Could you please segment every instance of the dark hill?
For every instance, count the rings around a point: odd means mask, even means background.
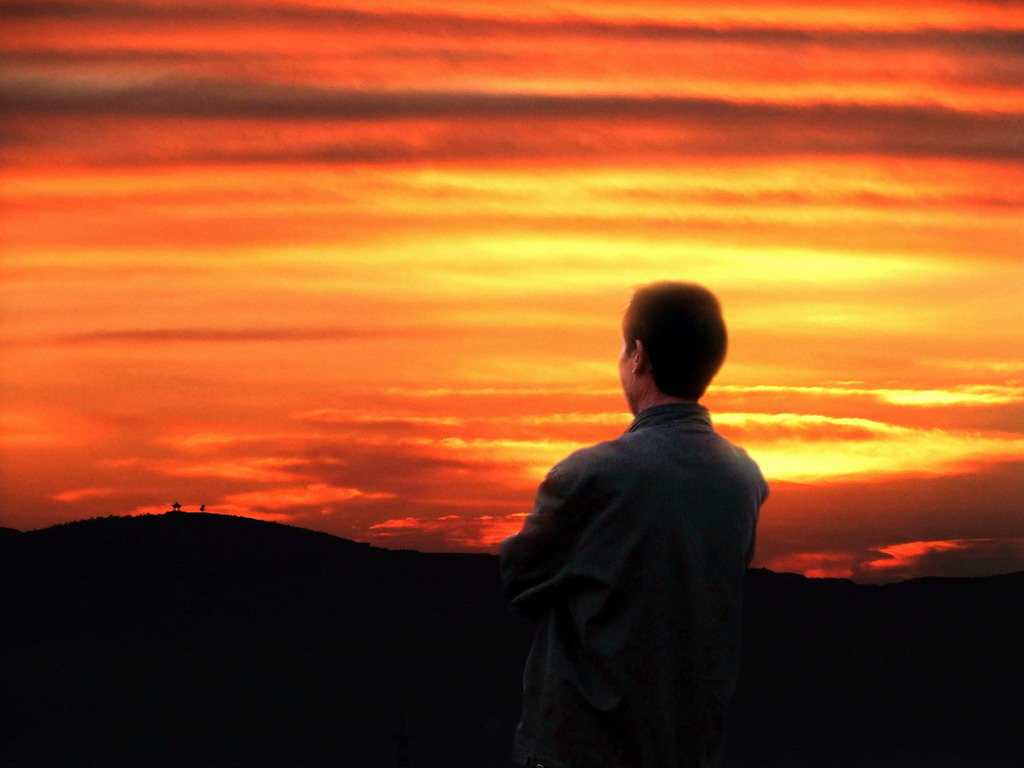
[[[91,520],[0,538],[0,613],[3,617],[0,766],[90,766],[226,768],[230,766],[393,766],[393,737],[403,712],[408,720],[411,766],[505,766],[519,704],[519,677],[530,639],[529,627],[510,617],[501,603],[495,557],[382,550],[295,527],[206,514],[174,514]],[[731,768],[892,768],[924,766],[1017,767],[1024,752],[1021,649],[1024,639],[1023,574],[975,579],[923,579],[879,587],[753,570],[748,579],[744,672],[733,708]]]
[[[464,554],[446,555],[380,549],[310,530],[238,517],[195,513],[171,513],[156,516],[104,518],[65,524],[0,541],[6,604],[24,619],[7,637],[12,644],[164,644],[232,642],[300,642],[327,646],[403,634],[412,627],[437,642],[451,640],[450,631],[464,627],[467,614],[460,601],[468,601],[472,617],[491,626],[511,623],[498,597],[493,556]]]

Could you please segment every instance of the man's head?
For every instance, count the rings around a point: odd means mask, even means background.
[[[727,335],[719,303],[711,292],[697,284],[663,281],[640,287],[635,291],[623,319],[624,350],[619,369],[631,408],[637,411],[638,400],[651,399],[637,393],[646,378],[655,395],[661,394],[669,399],[699,400],[724,360],[727,344]]]

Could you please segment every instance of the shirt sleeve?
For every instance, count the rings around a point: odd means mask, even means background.
[[[539,487],[533,509],[527,516],[520,532],[504,541],[501,546],[501,575],[504,596],[513,612],[532,620],[538,620],[551,605],[568,573],[576,533],[575,512],[578,483],[573,481],[568,471],[560,465],[552,469]]]
[[[760,509],[769,496],[769,487],[758,469],[759,488],[760,494],[757,508],[754,513],[749,546],[746,555],[746,566],[749,568],[754,558],[756,546],[756,533]]]

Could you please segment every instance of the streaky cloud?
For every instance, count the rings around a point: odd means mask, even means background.
[[[283,487],[262,491],[252,491],[228,495],[223,502],[232,506],[258,512],[267,510],[276,511],[294,510],[296,514],[306,507],[328,507],[333,504],[357,500],[378,500],[395,498],[394,494],[383,492],[366,492],[358,488],[333,486],[325,483],[313,483],[308,485]]]
[[[472,118],[599,118],[611,122],[666,118],[679,119],[732,119],[747,122],[781,118],[849,122],[859,126],[876,121],[911,125],[952,123],[959,126],[961,121],[978,121],[977,125],[1019,124],[1016,113],[977,113],[940,106],[812,102],[807,104],[764,101],[741,101],[722,98],[678,96],[586,95],[582,96],[519,92],[420,90],[363,90],[305,85],[246,82],[178,75],[148,82],[97,81],[86,89],[78,79],[27,80],[18,84],[7,82],[2,87],[4,112],[29,111],[191,117],[248,117],[268,119],[323,118],[357,120]]]
[[[299,342],[360,339],[384,335],[385,331],[368,329],[345,329],[333,328],[303,329],[299,328],[239,329],[193,328],[159,328],[149,329],[86,332],[51,337],[40,343],[76,346],[80,345],[154,343],[235,343],[258,342]]]
[[[30,115],[112,119],[126,117],[205,119],[228,118],[264,123],[383,124],[408,125],[409,137],[378,141],[370,130],[339,143],[323,143],[298,150],[248,149],[237,155],[231,146],[208,152],[199,142],[184,149],[174,162],[311,162],[338,163],[546,157],[599,157],[627,152],[659,156],[875,155],[1003,159],[1017,161],[1024,158],[1024,136],[1019,113],[964,111],[936,105],[896,105],[849,103],[794,104],[683,97],[638,97],[619,95],[569,96],[517,93],[423,91],[371,92],[309,86],[244,83],[183,77],[142,84],[108,82],[87,90],[71,80],[3,85],[0,89],[0,113],[23,120]],[[418,136],[417,121],[448,121],[454,131],[435,136]],[[662,130],[662,135],[643,142],[614,132],[642,125]],[[607,143],[586,140],[588,124],[611,132]],[[154,153],[143,149],[119,155],[123,162],[143,162]],[[563,128],[564,140],[552,145],[550,131]],[[22,142],[16,130],[7,132],[6,142]],[[508,121],[513,119],[520,127],[510,135]]]
[[[55,500],[67,503],[76,503],[83,500],[113,496],[123,492],[115,488],[107,488],[87,487],[72,489],[55,494],[51,497]]]
[[[856,28],[745,23],[720,21],[701,24],[640,20],[620,21],[575,15],[570,17],[530,18],[445,12],[377,11],[299,3],[268,3],[256,5],[237,3],[170,5],[162,3],[100,2],[80,3],[59,1],[6,4],[4,11],[6,18],[18,20],[59,19],[69,21],[144,22],[160,24],[285,25],[300,27],[335,25],[349,33],[401,32],[427,36],[518,37],[575,37],[642,41],[715,41],[785,45],[813,44],[865,49],[923,46],[1018,54],[1024,44],[1024,33],[1010,25],[1004,27],[991,23],[988,28],[962,29],[934,26],[918,28]]]
[[[881,402],[897,405],[931,407],[946,405],[971,406],[1004,405],[1024,402],[1024,386],[1000,385],[962,385],[946,389],[910,389],[876,388],[852,386],[793,386],[771,385],[733,385],[723,384],[716,387],[719,392],[734,394],[788,394],[830,397],[869,397]]]

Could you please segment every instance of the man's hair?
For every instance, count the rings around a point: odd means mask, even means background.
[[[698,284],[664,281],[640,287],[634,293],[623,318],[623,334],[627,351],[632,351],[640,339],[649,358],[656,386],[666,395],[696,400],[700,398],[724,361],[727,345],[727,334],[718,299],[709,291]]]

